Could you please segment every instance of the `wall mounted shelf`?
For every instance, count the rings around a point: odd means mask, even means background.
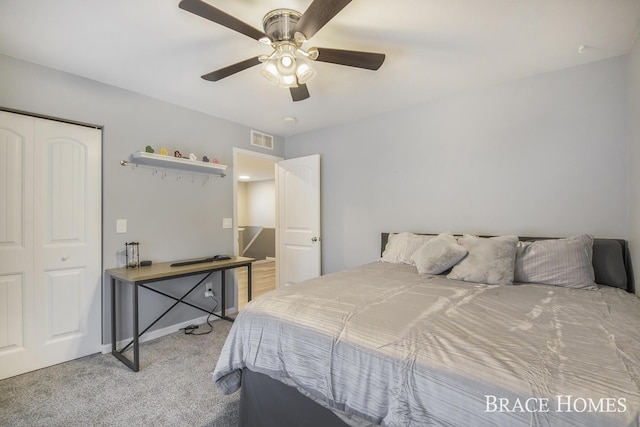
[[[181,158],[162,155],[138,151],[131,154],[130,162],[135,164],[165,168],[179,169],[186,171],[198,173],[215,174],[222,177],[226,176],[226,172],[227,166],[221,164],[204,162],[187,158]],[[130,163],[125,161],[121,161],[122,166]]]

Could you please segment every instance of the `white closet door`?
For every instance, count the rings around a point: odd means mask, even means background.
[[[34,363],[34,353],[27,350],[35,341],[35,327],[29,327],[30,319],[34,318],[34,307],[32,303],[34,296],[33,250],[33,144],[34,122],[33,118],[0,112],[0,300],[0,379],[31,370]]]
[[[7,293],[7,307],[22,307],[22,322],[16,317],[5,329],[7,335],[24,337],[21,344],[16,342],[0,348],[0,378],[59,363],[100,351],[101,336],[101,130],[40,119],[29,119],[33,121],[30,135],[22,139],[23,146],[32,145],[22,162],[21,180],[24,184],[23,197],[30,200],[30,212],[24,212],[22,221],[31,234],[30,249],[23,249],[25,263],[21,275],[24,279],[21,286],[21,292]],[[10,268],[2,267],[0,277],[11,276]],[[23,356],[19,362],[13,355]],[[7,127],[0,121],[0,129]],[[18,302],[17,294],[23,294]]]

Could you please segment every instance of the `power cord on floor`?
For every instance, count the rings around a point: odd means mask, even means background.
[[[210,321],[211,317],[213,313],[218,306],[219,303],[217,299],[214,298],[215,304],[209,313],[206,322],[209,327],[208,331],[196,333],[195,331],[199,328],[199,325],[189,325],[183,328],[185,335],[192,335],[196,336],[208,334],[212,332],[213,327]]]

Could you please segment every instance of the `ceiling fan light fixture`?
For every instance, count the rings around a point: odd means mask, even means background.
[[[281,73],[285,75],[290,75],[295,71],[296,65],[296,61],[294,57],[290,55],[286,54],[279,57],[277,64],[278,70]]]
[[[276,49],[277,67],[280,74],[285,75],[291,75],[295,74],[296,68],[296,58],[295,53],[297,48],[293,45],[286,43],[284,43],[279,45]]]
[[[281,75],[278,84],[278,86],[286,88],[297,87],[297,81],[295,73],[294,75]]]
[[[286,88],[298,87],[298,84],[304,84],[310,80],[315,76],[315,71],[307,60],[308,54],[303,50],[290,43],[279,43],[275,48],[271,55],[264,55],[259,57],[258,60],[263,63],[261,74],[270,84]]]
[[[316,74],[315,70],[312,68],[307,60],[303,58],[298,58],[298,64],[296,69],[296,73],[297,79],[300,84],[305,84],[311,80]]]
[[[272,60],[265,61],[263,65],[261,70],[261,74],[270,84],[274,85],[278,85],[280,79],[280,75],[277,69],[276,60],[272,58]]]

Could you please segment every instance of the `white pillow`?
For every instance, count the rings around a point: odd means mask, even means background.
[[[407,232],[403,232],[395,234],[389,234],[387,243],[382,255],[381,261],[385,262],[394,263],[412,264],[411,257],[419,248],[434,237],[433,235],[419,235]]]
[[[593,245],[593,237],[589,235],[583,235],[560,239],[541,240],[530,242],[519,242],[515,268],[515,281],[526,283],[540,283],[566,287],[586,289],[599,289],[595,283],[595,276],[592,263]]]
[[[470,235],[465,235],[457,240],[459,244],[468,250],[468,255],[458,264],[451,271],[447,278],[472,282],[502,285],[513,283],[514,275],[514,267],[518,241],[518,236],[502,236],[487,238],[481,238]]]
[[[450,233],[442,233],[437,236],[426,243],[411,256],[411,259],[416,266],[420,274],[431,274],[436,275],[442,273],[456,264],[467,255],[468,251],[463,247],[458,244],[456,238]]]

